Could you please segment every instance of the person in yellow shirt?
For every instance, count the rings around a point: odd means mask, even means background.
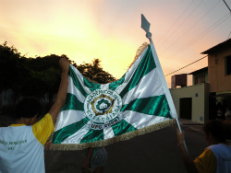
[[[28,97],[24,98],[16,105],[15,114],[14,116],[16,119],[15,123],[7,127],[0,128],[0,173],[6,173],[4,172],[15,173],[19,172],[26,173],[45,173],[44,157],[44,146],[47,140],[51,134],[54,130],[54,123],[59,113],[65,102],[66,98],[67,89],[68,81],[69,61],[64,58],[60,58],[59,62],[62,69],[61,81],[56,100],[55,102],[49,111],[42,119],[37,122],[37,117],[40,113],[41,107],[39,100],[33,97]]]
[[[224,124],[223,122],[216,120],[211,120],[206,123],[203,127],[203,132],[206,140],[210,146],[206,148],[202,154],[193,161],[186,150],[183,144],[184,138],[184,133],[183,131],[180,135],[178,128],[177,131],[177,137],[178,145],[180,149],[182,159],[185,166],[187,170],[187,172],[192,173],[230,173],[231,171],[231,148],[226,141],[228,139],[230,140],[231,125],[228,123]]]

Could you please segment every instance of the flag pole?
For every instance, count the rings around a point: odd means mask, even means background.
[[[163,71],[158,57],[152,40],[152,36],[151,32],[149,32],[150,27],[150,23],[147,20],[143,14],[141,14],[141,28],[145,30],[146,32],[146,37],[149,39],[152,52],[153,57],[155,61],[157,70],[160,77],[160,78],[164,91],[167,100],[171,111],[171,116],[176,119],[177,125],[180,133],[182,133],[182,132],[178,118],[174,103],[173,102],[172,97],[171,95],[165,79]],[[187,152],[188,152],[186,144],[184,139],[183,143]]]

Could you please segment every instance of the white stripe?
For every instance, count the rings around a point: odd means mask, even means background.
[[[107,84],[101,84],[100,87],[102,89],[108,89],[109,87],[109,83]]]
[[[68,77],[68,84],[67,93],[68,93],[72,94],[76,96],[80,102],[84,103],[85,99],[85,98],[82,94],[78,89],[77,86],[76,88],[71,77],[69,75]]]
[[[88,128],[88,124],[85,125],[79,130],[75,133],[64,140],[61,144],[70,144],[72,143],[79,144],[83,137],[88,133],[90,129]]]
[[[132,77],[140,63],[143,57],[148,49],[148,46],[140,55],[137,59],[133,64],[131,68],[128,68],[130,69],[126,72],[125,77],[125,79],[123,83],[118,87],[117,87],[115,91],[119,94],[125,87],[128,83]]]
[[[107,139],[112,138],[116,135],[114,135],[114,131],[113,131],[112,127],[106,127],[106,129],[105,127],[103,131],[104,133],[104,139]]]
[[[159,59],[155,50],[153,42],[150,36],[149,40],[150,38],[151,45],[150,43],[151,47],[152,53],[154,61],[156,64],[156,68],[159,74],[161,80],[162,86],[164,90],[167,101],[171,111],[171,116],[176,119],[177,119],[178,125],[179,123],[177,117],[178,117],[177,114],[175,106],[169,89],[163,72],[161,65],[159,61]],[[179,125],[180,133],[181,131],[180,127]]]
[[[92,93],[91,92],[91,90],[87,87],[84,85],[83,77],[81,73],[72,65],[70,63],[70,66],[74,72],[76,76],[80,82],[81,85],[87,93],[88,94]]]
[[[71,110],[63,110],[65,111],[61,111],[58,116],[56,125],[55,126],[55,131],[57,131],[62,128],[69,125],[80,121],[86,117],[83,111]]]
[[[140,129],[157,123],[162,122],[166,120],[169,120],[169,118],[167,118],[159,116],[149,115],[133,111],[126,111],[122,113],[124,114],[126,118],[124,120],[128,122],[130,124],[137,129]]]
[[[155,69],[154,69],[151,71],[143,77],[142,78],[137,86],[131,90],[124,96],[122,100],[123,104],[124,105],[130,103],[132,100],[140,98],[144,98],[156,96],[165,94],[164,93],[164,90],[161,83],[158,73],[159,72]]]

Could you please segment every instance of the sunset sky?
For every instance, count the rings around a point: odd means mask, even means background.
[[[101,59],[103,69],[107,71],[117,78],[120,78],[126,71],[135,56],[136,51],[143,42],[148,42],[144,32],[141,28],[141,14],[144,14],[147,19],[151,24],[151,30],[156,50],[165,74],[172,72],[204,56],[200,53],[227,39],[231,29],[231,16],[229,11],[222,0],[0,0],[0,44],[7,40],[9,46],[13,45],[23,54],[27,53],[27,57],[43,56],[51,54],[65,54],[78,64],[85,62],[90,62],[95,58]],[[195,64],[180,71],[175,74],[188,73],[207,66],[207,57],[205,59]],[[169,86],[171,77],[169,75],[166,79]],[[226,1],[231,8],[231,0],[226,0]]]

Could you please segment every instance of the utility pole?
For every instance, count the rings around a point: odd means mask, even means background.
[[[231,15],[231,10],[229,6],[228,5],[225,0],[223,0],[223,1],[227,7],[230,12]],[[227,39],[229,39],[229,37],[231,33],[231,30],[230,32]]]

